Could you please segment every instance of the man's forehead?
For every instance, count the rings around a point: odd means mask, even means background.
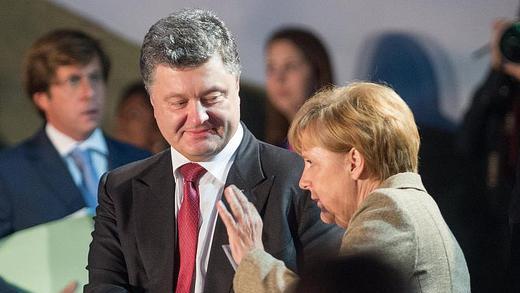
[[[226,64],[223,59],[220,53],[216,52],[208,58],[203,60],[200,62],[192,61],[191,63],[181,64],[176,64],[172,62],[164,61],[166,62],[159,62],[153,66],[152,74],[156,73],[158,67],[162,66],[171,68],[173,70],[180,71],[184,71],[193,70],[202,67],[207,64],[211,62],[217,63],[223,67],[226,71],[226,72],[235,76],[239,76],[239,73],[235,72],[231,69],[231,66]]]
[[[57,66],[55,70],[55,74],[58,74],[59,72],[63,72],[84,71],[94,71],[101,70],[101,63],[99,59],[100,58],[94,57],[96,58],[92,58],[89,62],[85,63],[77,62],[66,64],[62,64]]]

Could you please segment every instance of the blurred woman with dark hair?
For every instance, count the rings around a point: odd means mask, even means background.
[[[333,72],[329,56],[325,47],[318,37],[309,31],[299,28],[291,28],[287,27],[273,33],[268,40],[265,49],[266,71],[266,87],[268,99],[266,117],[265,140],[270,143],[287,148],[288,144],[286,138],[289,124],[302,104],[319,89],[333,84]]]

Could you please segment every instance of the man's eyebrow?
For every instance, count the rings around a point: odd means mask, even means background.
[[[198,96],[202,97],[211,93],[216,92],[227,93],[227,90],[224,88],[226,87],[218,86],[213,86],[209,88],[202,91],[200,95]],[[182,93],[171,91],[164,95],[164,96],[165,99],[178,97],[184,97],[186,96]]]

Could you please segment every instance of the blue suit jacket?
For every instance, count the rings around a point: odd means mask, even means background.
[[[32,137],[11,149],[6,150],[0,153],[0,238],[17,231],[36,225],[62,218],[84,207],[85,205],[81,194],[74,182],[65,163],[45,133],[43,128]],[[116,141],[105,136],[108,147],[108,166],[109,170],[127,163],[149,157],[149,153],[126,144]]]

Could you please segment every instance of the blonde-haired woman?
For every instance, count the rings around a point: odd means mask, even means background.
[[[320,208],[322,221],[336,224],[347,229],[342,241],[340,255],[354,255],[360,253],[371,253],[394,266],[405,275],[415,292],[470,292],[469,274],[462,250],[444,220],[435,202],[425,189],[417,172],[420,139],[413,115],[406,103],[391,89],[386,86],[372,83],[358,82],[348,86],[322,91],[306,102],[296,115],[289,132],[289,142],[304,159],[305,167],[300,180],[300,187],[309,190],[312,198]],[[258,214],[236,187],[229,187],[225,193],[233,215],[228,212],[224,205],[220,205],[219,212],[227,228],[233,257],[239,265],[234,280],[234,292],[267,292],[290,291],[298,279],[294,273],[286,269],[284,264],[263,251],[261,239],[262,222]]]

